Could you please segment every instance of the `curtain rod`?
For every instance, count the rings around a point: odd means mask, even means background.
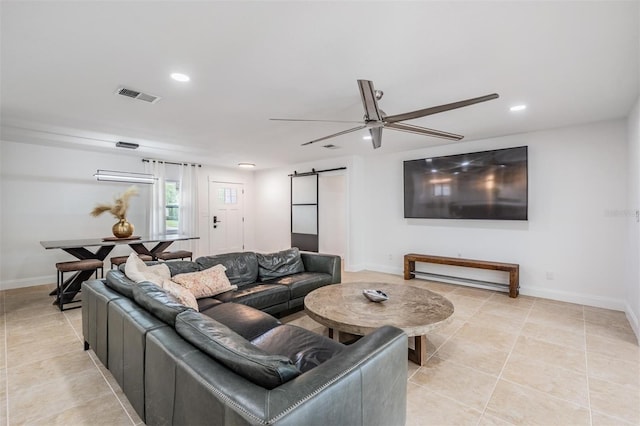
[[[321,170],[316,170],[312,168],[312,172],[307,172],[299,173],[295,170],[293,174],[289,174],[288,176],[293,177],[299,177],[312,175],[317,174],[324,172],[328,172],[340,170],[345,170],[348,168],[346,167],[339,167],[337,168]]]
[[[202,167],[202,165],[201,164],[191,163],[182,163],[167,161],[162,160],[150,159],[143,158],[141,162],[155,162],[167,164],[176,165],[190,165],[196,167]]]

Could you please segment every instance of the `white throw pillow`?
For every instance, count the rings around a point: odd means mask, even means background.
[[[128,278],[137,283],[144,281],[148,281],[160,286],[162,286],[163,280],[171,278],[171,274],[167,265],[163,264],[148,266],[142,261],[136,253],[132,253],[128,258],[125,267],[125,274]]]
[[[231,285],[225,272],[227,268],[223,265],[219,264],[211,268],[196,272],[188,273],[178,274],[171,278],[173,282],[177,283],[192,292],[196,299],[213,296],[224,292],[237,289],[237,285]]]

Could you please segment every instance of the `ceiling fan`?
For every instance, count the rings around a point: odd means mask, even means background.
[[[363,121],[318,120],[306,119],[293,119],[273,118],[269,120],[282,121],[334,122],[343,123],[359,123],[359,126],[307,142],[301,145],[308,145],[331,138],[364,129],[369,129],[374,150],[381,146],[383,128],[452,140],[461,140],[464,136],[451,133],[417,126],[400,122],[447,111],[495,99],[500,96],[496,93],[479,97],[427,108],[411,112],[388,116],[378,107],[378,101],[383,97],[383,91],[375,90],[372,80],[357,80],[365,113]]]

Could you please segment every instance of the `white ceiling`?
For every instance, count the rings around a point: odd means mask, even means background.
[[[55,144],[121,152],[113,143],[119,140],[139,143],[142,147],[134,154],[176,161],[194,161],[210,165],[233,166],[246,160],[265,168],[343,155],[377,155],[452,142],[385,129],[382,148],[375,151],[359,131],[303,148],[300,143],[349,128],[350,124],[273,122],[270,117],[352,120],[362,120],[363,112],[356,79],[371,79],[385,94],[379,106],[391,115],[497,92],[500,99],[411,121],[411,124],[462,134],[469,140],[624,117],[639,97],[640,1],[596,1],[348,2],[182,2],[127,1],[113,2],[1,1],[1,100],[2,140]],[[120,85],[163,97],[159,103],[149,104],[113,94]],[[188,73],[190,83],[178,83],[169,78],[170,72]],[[509,111],[510,105],[526,103],[529,109],[517,114]],[[332,151],[321,146],[329,142],[341,147]]]

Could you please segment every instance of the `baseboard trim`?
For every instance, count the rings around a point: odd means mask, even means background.
[[[536,287],[521,286],[520,290],[520,294],[559,301],[584,305],[620,311],[625,311],[625,300],[606,297],[570,292],[565,292],[554,290],[535,288]]]
[[[402,275],[402,277],[404,273],[402,268],[392,267],[391,266],[366,264],[366,270],[384,273],[398,275]]]
[[[638,342],[640,345],[640,321],[633,311],[631,307],[628,302],[626,302],[624,311],[629,322],[636,336]]]
[[[365,270],[365,268],[363,265],[359,264],[351,264],[349,265],[345,264],[344,269],[347,272],[357,272]]]
[[[613,298],[570,292],[566,292],[526,286],[520,286],[520,294],[530,296],[590,306],[627,312],[630,312],[630,308],[627,308],[625,300]],[[366,269],[372,271],[400,275],[405,273],[402,268],[393,267],[382,265],[367,264]],[[445,282],[458,285],[465,285],[459,282],[441,280]],[[434,278],[433,281],[439,281]]]
[[[55,284],[57,279],[55,275],[49,275],[45,276],[33,277],[23,279],[5,280],[0,282],[0,290],[5,290],[35,286],[50,284]]]

